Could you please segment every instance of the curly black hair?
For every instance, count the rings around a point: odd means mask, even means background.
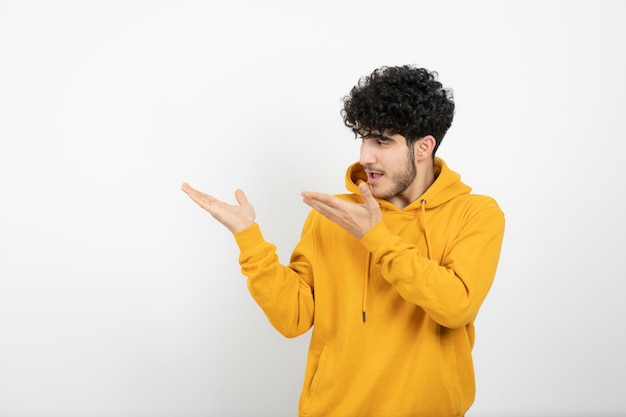
[[[452,90],[444,88],[437,78],[439,74],[425,69],[406,65],[394,67],[382,67],[373,71],[369,76],[362,77],[343,100],[344,104],[341,114],[345,125],[357,135],[365,137],[372,133],[402,134],[407,140],[407,145],[411,146],[417,140],[427,135],[432,135],[436,141],[433,156],[452,123],[455,108]]]

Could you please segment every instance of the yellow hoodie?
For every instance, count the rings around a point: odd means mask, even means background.
[[[303,387],[299,407],[299,417],[434,417],[463,416],[473,402],[475,386],[471,352],[474,341],[474,319],[491,286],[497,267],[504,231],[504,214],[491,197],[470,194],[471,188],[461,182],[459,175],[451,171],[441,159],[435,158],[436,180],[420,198],[401,210],[384,200],[379,200],[384,219],[359,240],[315,211],[311,211],[305,223],[300,241],[294,250],[289,266],[280,265],[273,245],[265,241],[257,225],[235,234],[243,274],[247,276],[249,291],[275,328],[286,337],[300,336],[313,326]],[[361,203],[356,184],[367,178],[360,164],[355,163],[348,170],[345,183],[351,194],[339,195],[343,199]]]

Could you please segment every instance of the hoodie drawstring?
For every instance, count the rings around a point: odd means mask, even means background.
[[[425,199],[421,199],[423,200],[420,200],[420,205],[422,217],[422,221],[424,230],[424,235],[427,248],[427,255],[429,259],[433,259],[431,257],[429,240],[428,235],[427,225],[425,211],[425,207],[427,202]]]
[[[371,268],[371,264],[372,254],[368,252],[365,268],[363,289],[362,300],[362,322],[366,324],[366,318],[367,298],[370,276]],[[425,241],[427,249],[427,255],[430,260],[431,258],[431,251],[429,239],[428,235],[429,235],[427,226],[425,208],[427,201],[423,198],[420,202],[420,210],[422,218],[422,225],[423,223]]]
[[[362,322],[365,323],[366,321],[366,311],[367,297],[369,282],[371,267],[371,262],[372,254],[368,251],[365,268],[364,280],[362,300]]]

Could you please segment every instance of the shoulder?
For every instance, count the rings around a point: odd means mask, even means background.
[[[490,208],[488,207],[500,209],[500,207],[496,200],[492,197],[487,195],[477,194],[473,194],[471,193],[466,195],[467,197],[467,204],[474,206],[485,208]]]
[[[490,218],[491,220],[504,219],[504,212],[493,197],[485,195],[468,193],[456,197],[449,201],[448,203],[457,214],[467,219],[474,218]]]

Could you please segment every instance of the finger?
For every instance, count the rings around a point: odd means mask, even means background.
[[[368,206],[372,207],[374,206],[378,207],[378,204],[373,195],[369,186],[365,182],[361,182],[358,187],[359,189],[360,194],[363,199],[365,204]]]
[[[241,189],[237,189],[235,192],[235,196],[236,200],[240,206],[250,204],[245,194]]]
[[[326,194],[314,192],[305,191],[301,193],[306,203],[310,205],[310,202],[316,202],[334,208],[338,207],[342,204],[342,200],[334,196]]]
[[[317,200],[305,199],[304,202],[312,208],[324,216],[334,221],[337,216],[337,210],[334,208],[324,203]]]
[[[181,187],[182,190],[191,197],[193,198],[194,196],[198,198],[203,197],[201,196],[211,197],[197,190],[192,187],[187,183],[183,183]]]
[[[190,191],[194,189],[187,183],[185,181],[181,186],[181,190],[188,194],[189,194]]]
[[[212,204],[218,201],[217,199],[207,194],[201,192],[197,190],[185,183],[180,187],[194,202],[209,211]]]

